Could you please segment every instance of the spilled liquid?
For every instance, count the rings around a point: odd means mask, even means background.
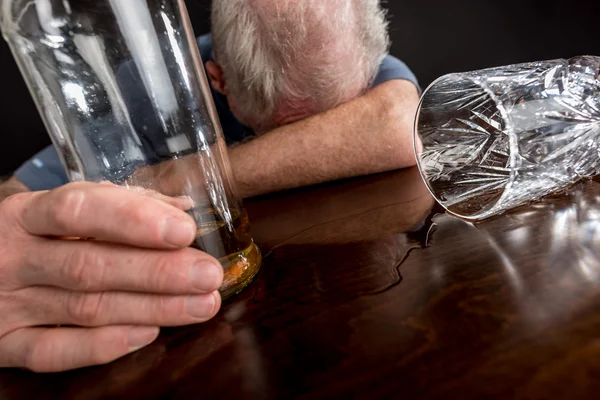
[[[402,281],[401,267],[409,257],[412,251],[429,247],[436,229],[435,217],[443,209],[435,208],[423,219],[406,231],[381,235],[376,232],[358,232],[359,238],[349,238],[343,227],[353,219],[348,219],[328,224],[314,226],[291,239],[274,247],[264,258],[265,266],[258,280],[264,282],[275,282],[267,289],[258,285],[253,297],[255,301],[273,296],[292,296],[295,291],[313,290],[320,297],[336,299],[349,299],[383,293],[399,285]],[[381,221],[367,214],[361,221],[367,231],[373,225],[375,230],[380,229]],[[372,220],[371,226],[364,222]],[[260,293],[264,288],[269,293]]]
[[[374,295],[385,292],[399,285],[403,280],[401,269],[402,265],[409,259],[410,255],[413,251],[428,248],[437,229],[434,219],[440,212],[438,210],[434,211],[407,232],[399,233],[394,236],[395,244],[395,260],[389,264],[388,270],[386,275],[382,275],[389,278],[366,282],[358,287],[356,287],[355,297]],[[322,293],[335,292],[336,288],[321,284],[317,284],[317,289]],[[369,275],[371,276],[376,275],[372,271]]]

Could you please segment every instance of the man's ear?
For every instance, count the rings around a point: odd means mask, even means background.
[[[218,64],[213,61],[208,61],[205,65],[208,77],[210,81],[212,87],[218,92],[224,95],[228,95],[227,91],[223,72],[221,68]]]

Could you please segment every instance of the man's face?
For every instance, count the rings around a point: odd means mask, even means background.
[[[274,116],[266,122],[261,116],[252,116],[244,115],[240,110],[237,99],[228,91],[226,82],[221,67],[213,61],[206,62],[206,68],[211,85],[216,91],[226,96],[230,110],[237,120],[257,133],[264,133],[274,129],[280,126],[286,125],[309,117],[325,111],[325,109],[320,109],[308,101],[304,102],[286,103],[280,104]],[[363,91],[357,88],[354,92],[348,93],[342,101],[344,103],[358,97]]]
[[[273,120],[269,120],[266,124],[263,119],[258,116],[255,117],[251,116],[245,116],[240,110],[237,99],[229,93],[220,92],[226,96],[230,110],[237,120],[241,122],[245,126],[249,127],[256,133],[264,133],[274,129],[282,125],[277,123]]]
[[[250,117],[244,117],[240,111],[237,101],[231,94],[227,88],[227,84],[225,81],[225,77],[221,68],[215,61],[208,61],[206,64],[206,71],[212,88],[226,97],[229,108],[236,119],[246,126],[251,128],[256,132],[263,132],[275,128],[275,126],[271,127],[262,127],[258,122],[259,118],[254,119]]]
[[[237,120],[241,122],[242,124],[251,128],[257,133],[263,133],[281,126],[307,117],[313,114],[309,109],[299,111],[293,114],[289,113],[285,115],[276,116],[267,123],[265,123],[263,118],[244,115],[240,110],[237,99],[229,92],[221,67],[215,61],[207,61],[206,68],[211,85],[216,91],[226,96],[230,110]]]

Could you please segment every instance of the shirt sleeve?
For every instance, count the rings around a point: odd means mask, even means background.
[[[20,167],[15,173],[15,177],[32,191],[49,190],[56,188],[65,184],[69,181],[63,166],[56,151],[53,146],[48,146]]]
[[[197,42],[198,46],[201,56],[202,60],[204,63],[212,59],[212,35],[209,33],[204,35],[197,37]]]
[[[382,62],[379,68],[379,71],[371,86],[374,87],[388,81],[396,79],[407,80],[413,83],[421,94],[421,90],[417,78],[407,65],[396,57],[389,55],[387,55]]]

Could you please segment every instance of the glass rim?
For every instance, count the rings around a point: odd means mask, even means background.
[[[470,221],[479,221],[501,213],[504,211],[501,206],[507,198],[516,178],[517,173],[518,161],[517,157],[518,151],[518,140],[514,131],[514,124],[503,103],[500,96],[493,92],[485,83],[473,76],[469,76],[469,72],[464,72],[460,73],[450,73],[437,78],[424,90],[419,101],[415,115],[413,127],[413,149],[418,169],[423,180],[428,190],[435,200],[439,204],[450,214],[462,219]],[[418,123],[423,103],[429,91],[441,81],[451,77],[458,77],[464,80],[470,81],[482,89],[485,93],[494,103],[506,124],[506,128],[502,131],[509,137],[509,161],[507,167],[509,170],[509,177],[506,183],[502,189],[502,194],[484,211],[469,215],[456,212],[450,209],[439,197],[435,191],[426,175],[421,162],[421,157],[423,149],[422,144],[420,153],[417,148],[417,138],[421,139],[418,130]]]

